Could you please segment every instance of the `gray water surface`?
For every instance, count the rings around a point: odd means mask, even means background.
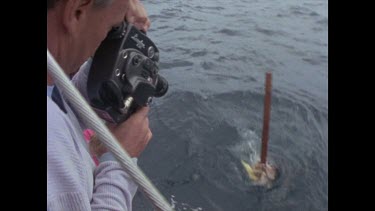
[[[153,139],[137,162],[141,168],[176,210],[223,210],[227,211],[258,210],[328,210],[328,2],[319,0],[164,0],[156,1],[143,1],[152,22],[148,35],[160,49],[160,72],[168,81],[170,86],[167,94],[161,98],[154,99],[150,114],[150,126],[153,132]],[[279,168],[280,175],[271,188],[260,187],[253,184],[249,179],[241,164],[241,159],[251,163],[257,162],[259,158],[262,129],[265,72],[271,71],[273,75],[272,104],[268,160]],[[139,191],[133,202],[134,210],[153,210],[149,203]]]

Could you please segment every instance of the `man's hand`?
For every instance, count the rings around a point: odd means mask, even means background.
[[[138,157],[145,148],[152,137],[152,133],[149,127],[149,122],[148,117],[149,107],[143,107],[133,114],[124,122],[118,125],[108,124],[108,127],[113,134],[118,140],[125,151],[132,157]]]
[[[142,4],[141,4],[139,0],[129,0],[129,8],[125,16],[125,21],[132,24],[138,29],[145,32],[149,29],[151,23],[149,19],[146,11]]]

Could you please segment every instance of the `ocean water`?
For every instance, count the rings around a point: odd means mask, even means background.
[[[170,86],[167,94],[161,98],[154,99],[150,113],[150,126],[153,132],[153,138],[138,161],[139,166],[176,210],[238,211],[253,210],[328,210],[328,1],[324,0],[185,0],[143,0],[152,23],[148,35],[160,49],[160,72],[168,81]],[[268,71],[272,72],[272,99],[268,161],[279,168],[280,175],[270,188],[256,186],[249,179],[241,164],[241,159],[251,163],[259,161],[262,129],[265,74]],[[133,202],[134,210],[154,210],[142,193],[138,191]]]

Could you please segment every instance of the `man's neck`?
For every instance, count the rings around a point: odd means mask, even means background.
[[[61,21],[61,14],[60,14],[54,10],[50,10],[47,14],[47,48],[55,60],[63,70],[66,74],[70,67],[68,60],[69,62],[67,55],[67,48],[66,37],[64,37],[65,33],[61,23],[58,21]],[[47,70],[47,85],[53,85],[54,83],[53,78],[49,75]]]

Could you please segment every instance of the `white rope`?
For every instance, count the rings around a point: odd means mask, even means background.
[[[60,89],[61,93],[70,103],[87,126],[93,129],[102,143],[106,146],[108,150],[112,152],[125,170],[139,186],[146,196],[158,210],[169,211],[173,210],[170,205],[139,168],[132,161],[126,151],[124,151],[115,138],[97,115],[87,103],[76,88],[72,84],[62,69],[47,49],[47,70],[52,77],[56,85]]]

